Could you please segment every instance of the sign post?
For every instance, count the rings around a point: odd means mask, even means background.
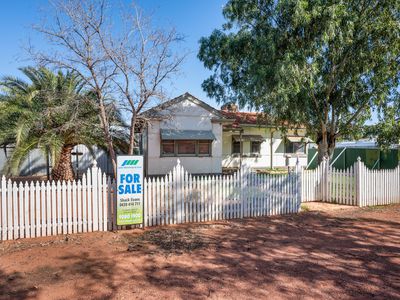
[[[118,156],[117,159],[117,225],[126,225],[143,224],[143,156]]]

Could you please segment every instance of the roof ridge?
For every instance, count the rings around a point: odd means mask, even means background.
[[[163,110],[186,99],[196,104],[201,106],[205,109],[213,113],[218,116],[222,116],[220,110],[216,109],[210,105],[188,92],[185,92],[185,93],[166,101],[147,110],[140,114],[145,116],[148,115],[154,114]]]

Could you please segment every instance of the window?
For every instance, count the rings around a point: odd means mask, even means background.
[[[176,141],[178,150],[177,153],[180,155],[192,155],[196,154],[196,141],[192,140],[188,140],[184,141]]]
[[[162,155],[169,156],[173,156],[175,152],[174,145],[174,141],[164,140],[166,141],[162,141],[162,145],[161,150]]]
[[[198,154],[202,156],[212,155],[211,154],[211,141],[199,141]]]
[[[212,140],[162,140],[161,145],[161,156],[211,156],[211,150]]]
[[[240,143],[241,145],[240,141],[237,141],[233,140],[232,145],[232,154],[240,154],[241,150],[241,146]]]
[[[254,154],[260,154],[261,144],[261,142],[259,141],[252,141],[251,144],[251,153]]]
[[[302,154],[300,153],[305,153],[305,144],[300,142],[293,142],[287,141],[285,144],[285,153],[297,153]]]

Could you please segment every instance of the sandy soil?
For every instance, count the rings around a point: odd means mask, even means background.
[[[0,243],[0,299],[211,299],[387,299],[400,299],[400,206],[377,207],[361,209],[334,205],[311,203],[306,205],[309,210],[298,215],[283,216],[163,228],[154,228],[146,231],[136,230],[63,236]]]

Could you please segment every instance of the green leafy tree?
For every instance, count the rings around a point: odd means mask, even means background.
[[[221,30],[216,30],[209,36],[200,40],[199,58],[213,73],[203,84],[204,90],[212,97],[224,102],[236,102],[242,105],[247,105],[264,112],[270,122],[274,122],[279,126],[287,121],[294,125],[304,125],[307,129],[308,133],[318,144],[318,159],[332,155],[337,139],[344,136],[360,137],[362,127],[371,116],[374,110],[394,100],[399,83],[400,43],[400,2],[396,0],[361,0],[357,1],[321,0],[256,0],[229,0],[223,10],[223,15],[227,21]]]
[[[55,73],[45,68],[34,68],[30,67],[21,69],[22,73],[28,78],[30,82],[12,77],[4,77],[0,84],[3,91],[0,97],[0,145],[12,144],[15,148],[8,160],[5,170],[6,174],[18,174],[22,162],[33,149],[40,149],[46,156],[50,154],[52,163],[52,180],[74,180],[74,173],[71,161],[71,151],[77,144],[84,144],[91,150],[94,145],[105,148],[104,136],[98,113],[98,108],[93,93],[86,90],[82,80],[75,72]],[[109,104],[107,111],[114,127],[110,129],[118,146],[123,147],[125,137],[121,118],[117,110]]]
[[[399,144],[400,138],[400,98],[399,96],[400,90],[396,91],[397,95],[393,96],[393,100],[388,102],[385,106],[379,108],[378,118],[379,118],[377,123],[372,125],[365,126],[365,136],[375,138],[380,146],[384,149],[388,149],[392,145]]]

